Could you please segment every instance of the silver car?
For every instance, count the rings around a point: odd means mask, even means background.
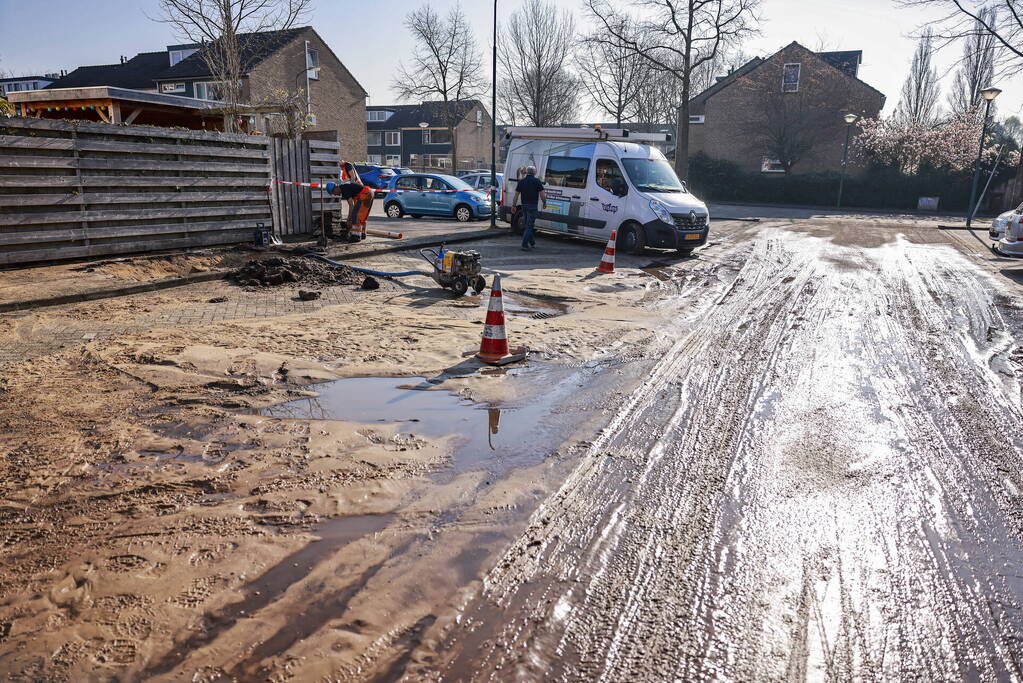
[[[1010,222],[1014,220],[1018,221],[1023,214],[1023,203],[1021,205],[1012,210],[1002,213],[993,220],[989,230],[989,236],[994,241],[1000,240],[1004,235],[1007,227]]]

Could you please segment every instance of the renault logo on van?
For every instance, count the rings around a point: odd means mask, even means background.
[[[696,223],[697,215],[695,211],[694,210],[690,210],[689,215],[691,225]]]

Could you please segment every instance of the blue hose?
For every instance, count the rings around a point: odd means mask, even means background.
[[[306,253],[304,256],[319,260],[334,266],[346,266],[358,272],[379,277],[404,277],[416,275],[428,275],[420,271],[416,270],[393,273],[379,271],[352,266],[331,260],[321,255],[313,253]]]

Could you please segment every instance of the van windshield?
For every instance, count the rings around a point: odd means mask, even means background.
[[[670,164],[663,159],[654,159],[624,158],[622,162],[626,172],[636,189],[645,192],[686,192],[685,185],[679,180]]]

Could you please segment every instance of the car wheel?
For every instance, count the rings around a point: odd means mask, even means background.
[[[635,255],[642,254],[645,248],[645,239],[641,227],[634,224],[630,224],[621,228],[618,234],[616,242],[616,249],[626,253]]]
[[[456,219],[460,222],[469,222],[473,217],[472,209],[465,205],[460,205],[456,207],[454,214]]]
[[[410,214],[412,218],[417,219],[421,218],[422,216],[422,214]]]
[[[401,205],[397,201],[392,201],[387,204],[385,208],[385,212],[388,217],[396,219],[404,216],[404,211]]]

